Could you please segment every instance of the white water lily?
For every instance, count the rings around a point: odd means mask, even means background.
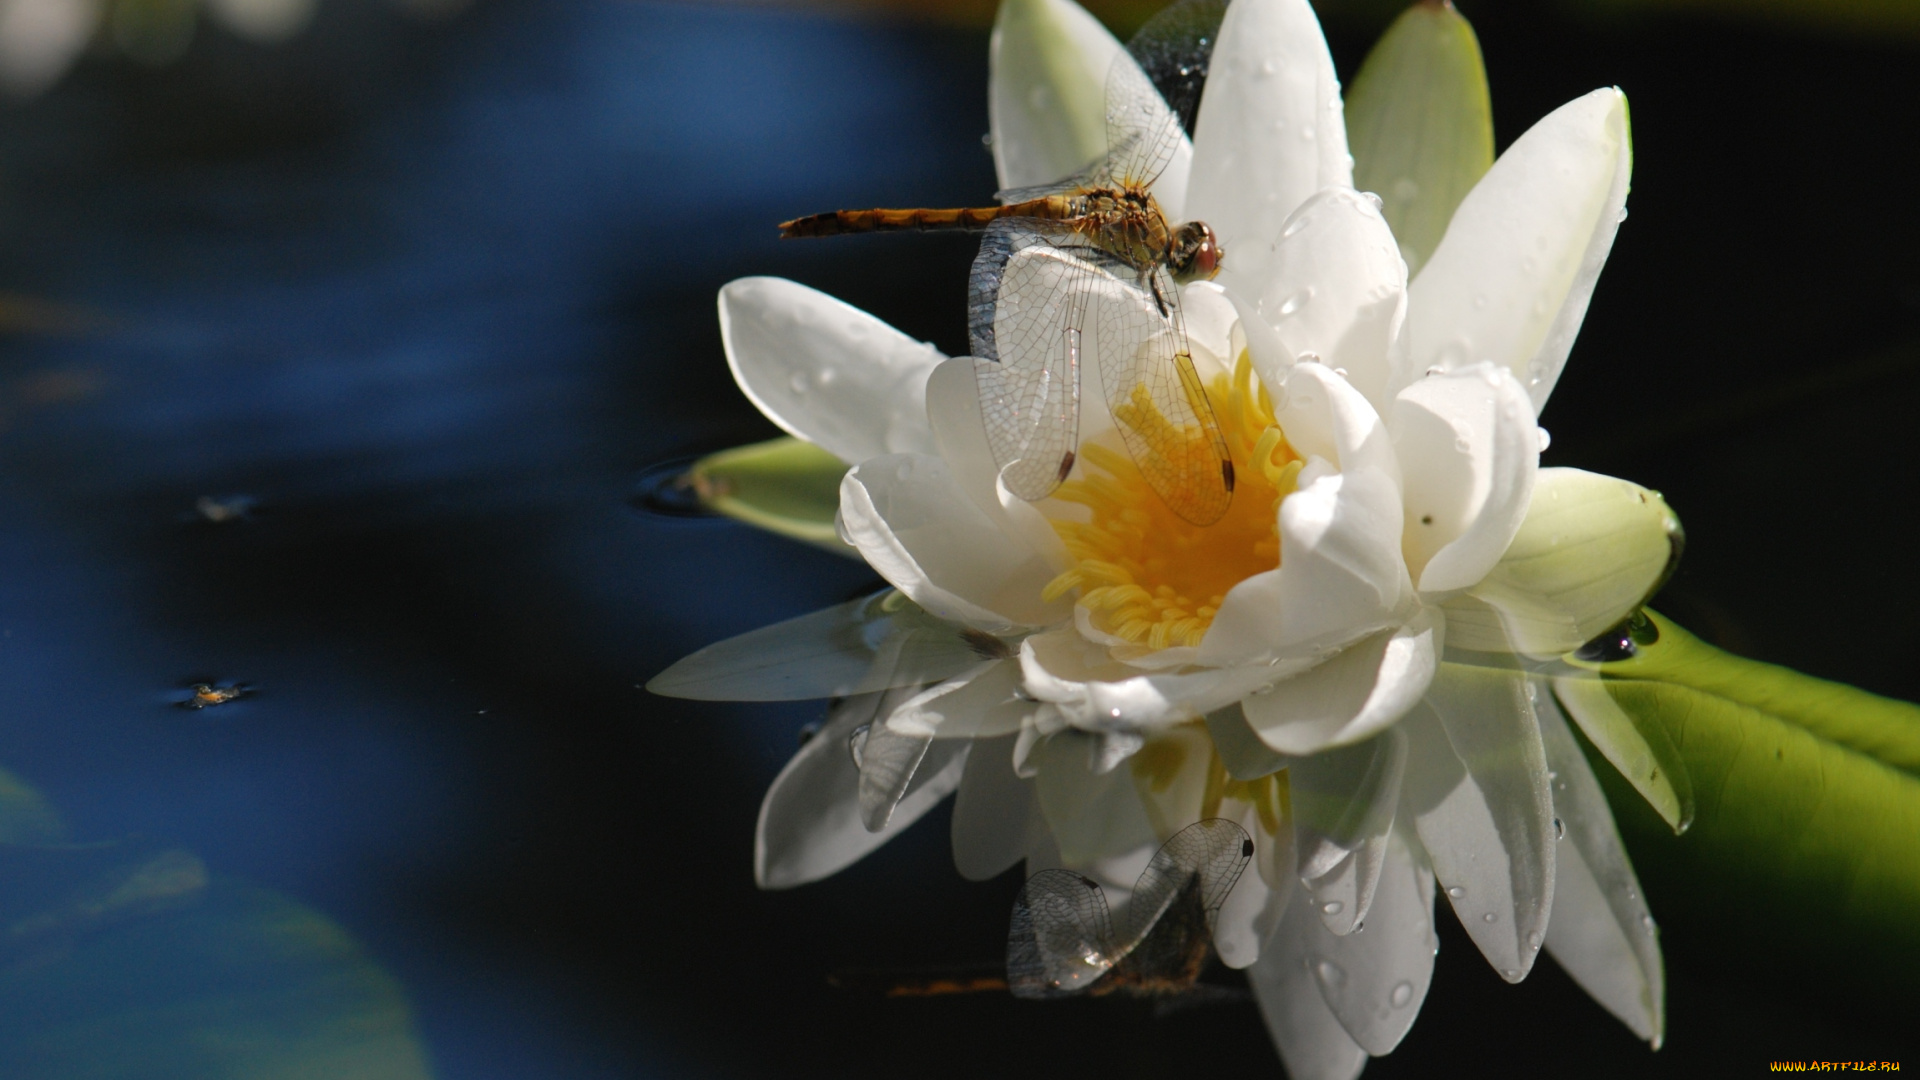
[[[1230,894],[1214,938],[1227,964],[1246,968],[1282,1055],[1294,1077],[1349,1076],[1400,1041],[1424,1000],[1436,946],[1431,911],[1437,886],[1495,969],[1519,982],[1543,947],[1636,1032],[1658,1045],[1663,1023],[1660,960],[1644,905],[1594,778],[1551,697],[1518,658],[1562,655],[1629,614],[1665,572],[1677,526],[1657,497],[1627,482],[1538,464],[1546,438],[1535,419],[1557,381],[1623,211],[1631,158],[1624,96],[1601,89],[1555,110],[1519,139],[1468,192],[1414,279],[1377,197],[1354,190],[1338,82],[1307,0],[1235,0],[1220,30],[1193,140],[1155,186],[1170,215],[1211,223],[1227,252],[1221,279],[1184,289],[1188,334],[1240,478],[1227,517],[1201,528],[1172,513],[1120,450],[1108,416],[1088,408],[1075,472],[1051,498],[1029,504],[1007,493],[985,439],[971,358],[949,359],[860,311],[790,281],[748,277],[722,289],[719,312],[729,361],[744,392],[777,424],[853,465],[841,485],[840,534],[897,592],[757,632],[691,656],[650,685],[677,696],[756,699],[848,696],[775,783],[762,810],[755,870],[763,887],[795,886],[842,869],[955,790],[954,860],[968,878],[1063,865],[1091,875],[1121,897],[1161,840],[1202,817],[1234,818],[1256,839],[1256,868]],[[1110,35],[1069,0],[1027,0],[1006,6],[994,38],[993,143],[1003,188],[1044,181],[1075,168],[1107,65],[1131,62]]]

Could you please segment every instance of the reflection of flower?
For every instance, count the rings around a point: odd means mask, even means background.
[[[1123,890],[1162,838],[1205,816],[1237,819],[1256,837],[1256,867],[1229,897],[1215,936],[1224,961],[1249,973],[1283,1057],[1295,1076],[1346,1076],[1399,1043],[1425,995],[1435,948],[1430,912],[1436,878],[1489,962],[1517,982],[1543,946],[1640,1035],[1658,1042],[1662,1023],[1660,955],[1604,800],[1559,711],[1513,657],[1562,654],[1626,615],[1657,582],[1675,526],[1658,499],[1624,481],[1537,466],[1545,436],[1534,420],[1556,381],[1623,212],[1630,158],[1624,97],[1602,89],[1561,107],[1517,141],[1468,194],[1413,282],[1377,197],[1354,191],[1333,67],[1306,0],[1237,0],[1220,30],[1194,144],[1155,186],[1171,216],[1209,221],[1227,251],[1221,282],[1186,287],[1187,329],[1241,479],[1226,519],[1198,528],[1170,513],[1123,451],[1105,410],[1084,409],[1077,472],[1052,498],[1030,504],[1007,495],[985,442],[971,359],[948,360],[853,308],[786,281],[746,278],[723,289],[719,306],[729,359],[742,388],[777,423],[855,465],[841,485],[840,534],[901,594],[975,643],[974,662],[941,670],[904,663],[898,642],[878,655],[899,670],[868,681],[778,779],[763,809],[758,867],[763,885],[787,886],[835,872],[957,787],[954,857],[969,877],[1064,864]],[[1119,47],[1068,0],[1008,4],[995,40],[993,143],[1005,187],[1045,180],[1062,143],[1046,120],[1004,104],[1082,99]],[[655,684],[663,693],[739,674],[728,650],[687,660]],[[860,768],[840,749],[867,716]],[[1012,63],[1051,47],[1053,63],[1037,74]],[[816,621],[797,624],[784,647],[804,649]]]

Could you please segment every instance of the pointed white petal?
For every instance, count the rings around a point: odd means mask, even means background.
[[[1508,371],[1485,363],[1424,378],[1403,390],[1394,402],[1388,424],[1403,471],[1407,530],[1404,547],[1408,565],[1423,594],[1465,589],[1483,580],[1507,550],[1527,512],[1538,469],[1539,435],[1527,394]]]
[[[1431,873],[1417,866],[1402,842],[1383,838],[1384,862],[1372,908],[1362,932],[1337,937],[1325,931],[1311,939],[1306,961],[1325,1002],[1357,1044],[1371,1055],[1384,1055],[1396,1048],[1415,1020],[1429,988],[1438,944],[1432,917],[1434,882]]]
[[[955,626],[936,618],[888,589],[878,594],[765,627],[708,646],[675,663],[646,684],[648,691],[665,696],[699,700],[772,701],[838,697],[948,679],[978,664],[981,656]]]
[[[1164,840],[1197,821],[1210,783],[1213,749],[1207,728],[1200,724],[1182,724],[1158,732],[1146,739],[1129,764],[1141,802],[1156,835]]]
[[[1536,413],[1544,404],[1560,374],[1621,219],[1632,167],[1626,98],[1616,89],[1600,89],[1562,106],[1520,137],[1462,201],[1432,258],[1411,285],[1407,329],[1410,339],[1408,379],[1434,365],[1449,369],[1485,360],[1511,370],[1528,392]]]
[[[1349,1034],[1319,991],[1319,982],[1311,967],[1314,953],[1335,939],[1321,924],[1304,893],[1296,892],[1274,935],[1247,974],[1265,1022],[1291,1080],[1354,1080],[1365,1066],[1369,1054]]]
[[[1371,402],[1327,364],[1301,363],[1291,366],[1278,379],[1269,379],[1268,372],[1260,372],[1269,387],[1279,387],[1273,402],[1277,422],[1286,433],[1288,443],[1303,457],[1322,457],[1344,472],[1365,468],[1376,469],[1398,479],[1399,473],[1389,428]]]
[[[1411,739],[1405,801],[1436,873],[1465,929],[1497,972],[1510,982],[1519,982],[1529,971],[1547,932],[1554,878],[1554,828],[1547,770],[1525,678],[1517,674],[1443,664],[1424,707],[1415,709],[1401,725]]]
[[[990,662],[919,694],[892,713],[886,723],[893,732],[912,737],[951,738],[990,738],[1015,734],[1036,705],[1019,697],[1020,666],[1010,659]]]
[[[1432,609],[1421,609],[1403,626],[1357,642],[1316,667],[1247,697],[1241,704],[1246,718],[1262,741],[1275,750],[1288,755],[1304,755],[1366,739],[1396,721],[1426,693],[1444,645],[1444,623]]]
[[[1555,678],[1553,688],[1561,703],[1593,744],[1677,834],[1685,831],[1692,822],[1695,804],[1688,770],[1669,734],[1658,721],[1642,721],[1617,705],[1603,680],[1583,677]]]
[[[1028,847],[1027,826],[1033,798],[1031,783],[1016,776],[1012,767],[1013,735],[974,740],[956,797],[951,826],[951,846],[956,869],[967,880],[982,881],[998,876],[1024,858]]]
[[[1405,316],[1407,272],[1394,238],[1373,198],[1340,186],[1318,192],[1292,213],[1279,233],[1268,270],[1254,299],[1263,319],[1273,324],[1292,348],[1317,355],[1327,367],[1345,370],[1347,380],[1384,416],[1389,401],[1389,348],[1398,336]]]
[[[1304,661],[1288,666],[1197,667],[1177,672],[1140,673],[1137,669],[1110,660],[1105,648],[1087,640],[1077,630],[1064,629],[1033,635],[1021,643],[1021,659],[1026,693],[1055,707],[1070,725],[1090,730],[1128,731],[1197,719],[1240,700],[1257,686],[1304,667]]]
[[[1656,931],[1600,786],[1559,709],[1546,697],[1538,709],[1542,739],[1549,767],[1554,771],[1553,794],[1555,807],[1565,831],[1558,852],[1553,916],[1546,942],[1547,951],[1585,990],[1639,1036],[1658,1048],[1664,1037],[1664,969]]]
[[[1218,814],[1240,824],[1255,842],[1255,858],[1229,894],[1215,922],[1214,939],[1216,950],[1225,966],[1242,970],[1256,962],[1278,925],[1293,888],[1291,869],[1294,861],[1291,832],[1282,821],[1277,833],[1268,832],[1258,808],[1231,798],[1224,801]]]
[[[989,48],[989,113],[993,155],[1001,190],[1049,183],[1072,174],[1106,152],[1105,85],[1111,63],[1125,51],[1119,42],[1091,15],[1070,0],[1008,0],[1000,6]]]
[[[1187,191],[1186,217],[1211,223],[1223,241],[1226,268],[1236,282],[1258,282],[1264,278],[1272,244],[1289,214],[1315,192],[1330,186],[1350,186],[1351,170],[1337,77],[1317,20],[1307,0],[1240,0],[1229,7],[1221,26],[1197,120],[1193,164]]]
[[[781,278],[753,277],[732,281],[720,291],[718,302],[723,345],[738,386],[765,415],[793,435],[817,444],[849,464],[886,453],[931,453],[935,449],[925,417],[924,386],[929,372],[945,357],[929,344],[918,342],[871,315],[820,292]]]
[[[901,700],[905,690],[853,696],[834,708],[820,732],[805,744],[774,781],[762,803],[756,829],[754,869],[756,883],[763,889],[784,889],[822,879],[850,865],[909,826],[959,785],[970,743],[962,740],[945,741],[930,750],[884,830],[869,832],[862,820],[858,791],[860,776],[847,743],[857,726],[871,722],[889,700]]]
[[[1039,555],[1057,572],[1073,565],[1059,536],[1036,506],[1011,494],[999,480],[999,468],[988,445],[979,400],[979,388],[972,357],[957,357],[941,363],[929,376],[926,388],[928,418],[940,457],[946,462],[957,483],[971,501],[996,526]]]
[[[934,456],[899,454],[869,459],[854,467],[841,484],[841,531],[878,573],[936,616],[987,630],[1062,622],[1071,612],[1070,600],[1042,603],[1039,593],[1055,574],[1048,561],[999,529],[965,496],[944,460]]]

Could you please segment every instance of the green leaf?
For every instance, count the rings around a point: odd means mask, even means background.
[[[1354,187],[1375,193],[1383,200],[1382,212],[1399,242],[1410,273],[1415,275],[1440,242],[1456,208],[1494,161],[1490,98],[1480,47],[1470,25],[1449,3],[1421,2],[1408,9],[1392,24],[1367,57],[1345,97],[1349,145],[1355,160]]]
[[[0,915],[9,929],[0,938],[0,1071],[11,1080],[182,1080],[210,1077],[288,1080],[353,1077],[365,1080],[428,1080],[432,1075],[401,989],[344,930],[317,913],[269,890],[209,876],[199,858],[177,848],[142,854],[123,845],[60,848],[0,847]]]
[[[815,445],[791,436],[722,451],[696,461],[687,478],[700,502],[711,510],[764,529],[857,559],[858,554],[838,537],[835,525],[840,483],[850,466]]]
[[[1634,836],[1636,862],[1649,861],[1669,888],[1653,893],[1664,908],[1697,914],[1704,924],[1761,941],[1830,950],[1833,940],[1874,942],[1877,960],[1893,967],[1920,957],[1920,707],[1722,652],[1649,611],[1660,637],[1633,658],[1600,665],[1606,691],[1634,723],[1656,727],[1668,737],[1692,782],[1697,806],[1694,827],[1681,838],[1656,825],[1607,772],[1622,825]]]

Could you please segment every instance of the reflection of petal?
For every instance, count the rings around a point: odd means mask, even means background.
[[[1078,870],[1103,859],[1136,851],[1143,846],[1156,849],[1160,845],[1139,798],[1129,769],[1117,768],[1103,774],[1096,772],[1090,759],[1098,740],[1092,735],[1072,730],[1059,733],[1035,745],[1028,759],[1037,770],[1036,785],[1038,800],[1064,865]]]
[[[1552,901],[1555,843],[1546,765],[1526,679],[1515,673],[1443,664],[1425,705],[1409,714],[1402,726],[1411,740],[1405,800],[1434,869],[1465,929],[1495,969],[1511,983],[1527,975],[1545,937]]]
[[[1370,1055],[1383,1055],[1395,1049],[1415,1021],[1430,984],[1438,943],[1432,919],[1434,881],[1431,873],[1418,866],[1397,836],[1385,845],[1385,861],[1373,907],[1363,931],[1337,938],[1322,928],[1318,936],[1309,931],[1308,965],[1323,999],[1351,1037]]]
[[[780,278],[754,277],[731,281],[718,295],[723,345],[737,384],[762,413],[793,435],[813,442],[850,464],[887,453],[933,453],[934,447],[926,419],[924,385],[929,371],[944,358],[935,348],[906,336],[875,317],[816,290]]]
[[[1507,371],[1483,364],[1425,378],[1404,390],[1394,402],[1390,422],[1395,450],[1404,471],[1407,534],[1404,546],[1409,567],[1423,594],[1469,588],[1487,575],[1508,548],[1528,510],[1538,468],[1539,438],[1527,394]]]
[[[886,827],[879,832],[869,832],[862,820],[859,796],[860,772],[849,751],[848,740],[858,726],[884,719],[884,708],[911,695],[904,689],[876,695],[859,695],[836,705],[822,729],[800,749],[776,778],[763,801],[756,829],[755,881],[763,890],[788,888],[824,878],[852,864],[913,823],[959,785],[970,743],[965,740],[939,740],[929,751]]]
[[[928,455],[897,454],[869,459],[853,468],[842,482],[841,521],[843,535],[882,576],[934,615],[994,632],[1022,625],[1046,625],[1064,620],[1070,612],[1070,600],[1042,603],[1040,593],[1055,574],[1049,562],[1000,530],[965,496],[943,459]]]
[[[1510,370],[1529,394],[1537,414],[1559,377],[1622,216],[1632,164],[1625,95],[1605,88],[1569,102],[1534,125],[1504,153],[1459,206],[1439,247],[1411,286],[1407,326],[1410,342],[1405,378],[1414,380],[1431,365],[1449,369],[1485,360]]]
[[[1319,991],[1317,980],[1310,967],[1315,947],[1337,940],[1324,929],[1304,892],[1296,892],[1275,934],[1258,961],[1246,971],[1265,1022],[1291,1080],[1351,1080],[1360,1074],[1369,1054],[1349,1034]]]
[[[1042,701],[1052,703],[1069,722],[1080,728],[1126,730],[1196,719],[1236,702],[1258,686],[1299,669],[1251,666],[1221,668],[1199,667],[1179,672],[1143,673],[1109,659],[1106,649],[1088,642],[1078,631],[1070,628],[1036,634],[1022,642],[1021,659],[1027,692]]]
[[[96,0],[9,0],[0,6],[0,83],[19,94],[38,93],[57,80],[90,39],[100,20],[101,6]]]
[[[1370,839],[1384,838],[1393,821],[1405,768],[1406,746],[1404,735],[1391,729],[1366,743],[1320,753],[1295,761],[1289,768],[1289,786],[1301,877],[1311,879],[1327,874],[1344,858]]]
[[[305,29],[311,21],[316,0],[205,0],[209,11],[217,21],[240,36],[263,43],[284,41]]]
[[[964,775],[957,792],[951,826],[951,847],[957,871],[968,880],[983,881],[998,876],[1026,856],[1028,820],[1033,810],[1032,784],[1016,775],[1012,768],[1013,735],[975,740],[967,758]]]
[[[1185,217],[1209,222],[1224,241],[1226,270],[1236,281],[1254,283],[1263,279],[1272,243],[1287,216],[1313,193],[1330,186],[1350,185],[1351,173],[1337,79],[1318,21],[1306,0],[1241,0],[1229,6],[1218,34],[1196,126],[1196,140]]]
[[[1598,781],[1550,696],[1539,703],[1540,727],[1548,764],[1554,771],[1553,804],[1565,831],[1557,858],[1553,917],[1544,947],[1585,990],[1639,1036],[1658,1048],[1664,1036],[1664,969],[1653,923]]]

